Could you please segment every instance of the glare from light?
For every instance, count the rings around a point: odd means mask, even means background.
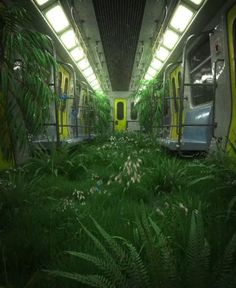
[[[87,81],[90,82],[94,81],[95,79],[96,81],[96,76],[93,72],[93,74],[87,77]]]
[[[150,65],[151,67],[157,70],[159,70],[161,68],[162,64],[162,62],[156,58],[154,57]]]
[[[60,32],[69,26],[69,22],[65,13],[60,5],[56,5],[45,13],[45,15],[47,19],[51,25],[54,30],[58,33]]]
[[[202,0],[190,0],[191,2],[197,5],[199,5],[204,1]]]
[[[154,78],[150,75],[146,73],[145,78],[144,76],[144,80],[147,80],[148,81],[153,79]]]
[[[44,4],[50,0],[36,0],[36,3],[40,6]]]
[[[90,84],[92,87],[98,85],[99,85],[99,83],[97,79],[96,79],[91,82],[90,83]]]
[[[171,50],[172,48],[173,50],[173,48],[177,42],[179,38],[179,35],[172,30],[171,29],[167,29],[164,34],[163,38],[163,42],[162,44],[166,47]]]
[[[149,67],[148,71],[147,69],[147,74],[148,74],[153,77],[156,75],[157,71],[158,70],[156,70],[151,67]]]
[[[174,14],[170,22],[170,24],[173,28],[177,30],[181,33],[184,31],[192,19],[194,14],[193,11],[192,11],[186,7],[180,4],[174,13]]]
[[[87,59],[85,58],[81,60],[77,63],[77,64],[80,70],[82,70],[82,71],[89,67],[90,67],[90,65]]]
[[[80,60],[84,57],[84,53],[81,47],[77,47],[70,52],[70,53],[72,57],[75,61],[79,61]]]
[[[90,67],[88,67],[88,68],[83,71],[82,70],[83,75],[87,78],[88,77],[92,74],[93,74],[93,69]]]
[[[170,52],[168,50],[161,46],[156,52],[155,55],[157,58],[163,61],[165,61],[167,58]]]
[[[74,31],[72,30],[74,29],[71,29],[67,31],[60,36],[60,38],[63,43],[67,49],[70,49],[76,46],[76,36]]]
[[[101,89],[100,85],[97,85],[91,88],[95,89],[93,90],[101,90]]]

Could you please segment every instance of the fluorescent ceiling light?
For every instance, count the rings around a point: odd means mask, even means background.
[[[148,81],[154,78],[150,75],[146,73],[145,78],[144,76],[144,80],[146,80]]]
[[[170,22],[170,24],[173,28],[177,30],[181,33],[183,32],[190,22],[193,17],[194,13],[189,9],[187,7],[180,4],[175,11],[173,16]]]
[[[151,67],[157,70],[160,69],[161,65],[162,67],[162,62],[154,57],[150,65]]]
[[[70,49],[76,46],[76,36],[74,31],[72,30],[74,29],[71,29],[67,31],[60,36],[60,38],[63,43],[67,49]]]
[[[60,32],[69,26],[69,22],[61,6],[60,5],[56,5],[45,13],[45,15],[47,19],[55,31],[58,33]]]
[[[83,74],[86,78],[92,74],[93,74],[93,69],[90,67],[89,67],[83,71],[82,72]]]
[[[172,49],[175,45],[177,42],[179,38],[179,35],[172,30],[171,29],[167,29],[164,34],[163,38],[163,42],[162,44],[169,49]]]
[[[36,3],[40,6],[44,4],[50,0],[36,0]]]
[[[73,49],[70,53],[74,60],[77,61],[81,60],[84,56],[84,53],[81,47],[76,47],[78,48]]]
[[[163,61],[165,61],[167,58],[169,54],[169,51],[163,47],[162,46],[156,51],[155,55],[157,58]]]
[[[77,63],[77,64],[80,70],[82,70],[82,71],[89,67],[90,67],[90,65],[87,59],[85,58],[81,60]]]
[[[101,90],[101,89],[100,85],[99,85],[92,87],[94,90]]]
[[[88,83],[89,82],[94,82],[92,81],[96,80],[96,76],[93,72],[93,74],[88,77],[87,78]]]
[[[156,70],[151,67],[149,67],[148,71],[147,69],[147,74],[148,74],[153,77],[156,75],[157,71],[158,70]]]
[[[99,83],[97,79],[93,80],[90,84],[92,87],[98,85],[99,85]]]
[[[191,2],[197,5],[199,5],[204,1],[202,0],[190,0]]]

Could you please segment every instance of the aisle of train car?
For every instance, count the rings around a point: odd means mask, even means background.
[[[0,236],[0,288],[104,287],[121,288],[157,287],[236,288],[236,63],[236,5],[234,0],[54,0],[0,0]]]

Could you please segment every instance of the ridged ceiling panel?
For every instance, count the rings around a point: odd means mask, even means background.
[[[129,88],[135,54],[139,37],[142,21],[146,0],[93,0],[94,7],[102,41],[104,51],[108,68],[111,83],[113,91],[127,91]]]

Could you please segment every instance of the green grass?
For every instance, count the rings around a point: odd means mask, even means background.
[[[106,241],[94,225],[91,217],[111,236],[121,237],[126,240],[116,240],[128,257],[142,262],[147,271],[151,287],[188,287],[198,269],[197,261],[188,262],[186,252],[194,245],[199,245],[200,249],[204,249],[202,239],[206,239],[211,251],[202,253],[205,262],[209,259],[209,273],[198,287],[209,287],[204,283],[212,283],[211,269],[222,262],[225,248],[235,233],[236,217],[235,192],[236,176],[232,167],[236,164],[231,160],[225,161],[214,157],[191,161],[170,156],[163,151],[150,138],[140,135],[123,133],[97,140],[88,144],[81,144],[72,148],[64,147],[59,150],[52,149],[50,153],[40,151],[24,166],[18,169],[2,172],[0,178],[0,226],[0,286],[7,287],[77,287],[78,282],[50,275],[42,270],[74,272],[83,275],[97,273],[101,276],[101,271],[89,262],[64,252],[69,251],[83,252],[98,257],[100,252],[84,228],[98,238],[105,247]],[[191,276],[189,282],[184,282],[187,271],[185,265],[192,267],[188,272]],[[176,274],[175,284],[167,279],[170,272]],[[232,247],[232,266],[232,270],[235,264],[235,252]],[[161,256],[164,260],[154,260],[151,253]],[[125,269],[116,258],[123,274]],[[191,248],[196,255],[192,258],[197,258],[196,249]],[[201,242],[193,242],[201,236]],[[79,287],[88,287],[81,283]],[[129,282],[128,287],[135,287]]]

